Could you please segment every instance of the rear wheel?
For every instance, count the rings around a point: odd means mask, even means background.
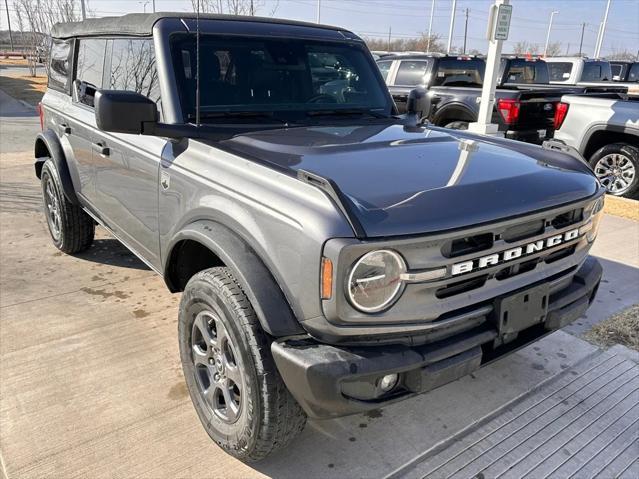
[[[589,160],[595,174],[609,194],[616,196],[636,197],[639,192],[639,149],[629,144],[619,143],[603,146],[593,154]]]
[[[443,127],[447,128],[461,130],[467,130],[468,128],[469,122],[463,121],[453,121],[448,123]]]
[[[54,244],[59,250],[69,254],[74,254],[86,250],[93,242],[95,231],[95,224],[92,218],[82,210],[81,206],[72,204],[63,193],[57,169],[53,160],[49,159],[43,165],[41,176],[41,182],[44,206],[44,211],[49,231]]]
[[[244,461],[259,460],[285,445],[303,429],[307,417],[284,385],[270,353],[270,340],[262,329],[250,302],[228,268],[216,267],[197,273],[187,284],[180,303],[179,324],[180,355],[187,387],[198,416],[210,437],[228,453]]]

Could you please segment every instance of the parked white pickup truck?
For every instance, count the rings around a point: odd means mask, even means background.
[[[637,197],[639,193],[639,90],[630,89],[628,95],[613,93],[578,95],[564,95],[556,108],[554,139],[574,148],[588,161],[602,184],[610,194],[618,196]]]

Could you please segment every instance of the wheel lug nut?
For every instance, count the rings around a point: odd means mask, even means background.
[[[221,380],[220,379],[220,376],[217,372],[214,376],[214,380],[217,381]]]
[[[210,362],[208,363],[212,365],[214,364],[214,360],[213,358],[209,358],[208,362]]]

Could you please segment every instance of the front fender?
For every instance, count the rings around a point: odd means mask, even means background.
[[[227,267],[231,269],[250,301],[264,330],[272,336],[279,337],[305,333],[295,317],[291,307],[282,290],[264,263],[250,246],[244,240],[222,224],[208,220],[199,220],[185,226],[173,237],[168,246],[164,269],[164,276],[170,290],[176,289],[170,282],[170,261],[175,245],[184,240],[193,240],[203,245],[216,254]]]

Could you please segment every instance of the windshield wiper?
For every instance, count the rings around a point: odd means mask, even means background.
[[[286,125],[290,123],[286,120],[275,117],[272,112],[242,111],[207,111],[203,112],[200,112],[200,119],[211,119],[220,118],[231,119],[260,118],[265,118]],[[190,122],[196,119],[196,114],[189,114],[187,117]]]
[[[350,109],[333,109],[311,110],[306,112],[307,116],[313,116],[311,117],[322,116],[340,116],[367,115],[372,117],[377,118],[389,119],[394,117],[385,114],[376,112],[368,109],[348,108]]]

